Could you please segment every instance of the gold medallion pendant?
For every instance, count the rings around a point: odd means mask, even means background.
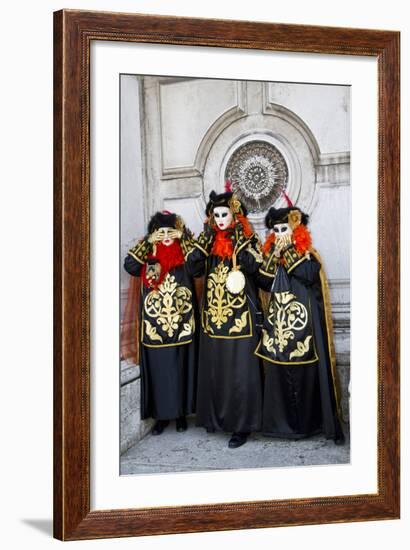
[[[230,293],[235,295],[240,294],[243,290],[245,286],[245,275],[241,272],[239,268],[233,268],[228,274],[226,281],[226,287]]]
[[[240,266],[237,266],[236,252],[234,251],[232,258],[233,267],[228,274],[226,281],[226,287],[230,293],[235,295],[240,293],[244,290],[245,286],[245,282],[246,282],[244,274],[240,270]]]

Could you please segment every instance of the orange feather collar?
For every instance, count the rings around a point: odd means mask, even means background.
[[[309,229],[304,225],[300,223],[293,231],[292,239],[294,243],[296,249],[298,253],[302,255],[311,249],[312,243],[311,235]],[[268,236],[262,248],[264,255],[268,255],[274,245],[275,241],[275,233],[268,234]]]
[[[253,229],[248,219],[244,216],[240,214],[236,214],[236,220],[231,225],[230,227],[225,230],[220,230],[216,225],[212,226],[215,230],[215,237],[212,249],[210,254],[219,256],[222,258],[231,258],[233,253],[233,245],[231,237],[232,234],[230,230],[233,230],[238,222],[242,225],[244,237],[249,238],[253,233]]]

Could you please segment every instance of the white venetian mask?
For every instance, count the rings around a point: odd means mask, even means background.
[[[226,230],[231,224],[233,220],[233,216],[231,211],[228,207],[224,206],[215,207],[213,211],[215,222],[217,226],[220,230]]]
[[[274,233],[277,238],[282,238],[289,237],[291,236],[293,232],[289,224],[287,223],[279,223],[274,225],[273,230]]]
[[[175,239],[174,240],[175,229],[171,227],[163,227],[160,229],[162,240],[160,242],[166,246],[169,246],[173,244]]]

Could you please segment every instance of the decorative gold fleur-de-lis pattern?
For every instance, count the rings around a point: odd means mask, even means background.
[[[274,299],[270,302],[268,314],[268,322],[274,327],[274,344],[278,347],[280,352],[284,351],[290,340],[295,340],[295,332],[305,329],[308,321],[308,313],[306,307],[301,303],[295,300],[295,295],[288,291],[283,292],[278,292],[274,294]]]
[[[173,276],[168,273],[158,289],[150,291],[147,295],[144,302],[145,326],[145,330],[148,337],[152,340],[160,343],[164,343],[164,339],[158,331],[159,328],[167,337],[172,339],[179,332],[179,340],[183,337],[192,336],[194,329],[192,298],[192,294],[191,290],[184,286],[179,285]],[[151,324],[154,320],[156,327]]]
[[[246,303],[246,297],[243,291],[238,294],[231,294],[226,288],[226,281],[230,268],[221,261],[212,273],[209,274],[207,282],[207,310],[208,328],[212,333],[212,325],[219,329],[224,325],[237,309],[241,309]],[[247,323],[247,319],[245,316],[243,319],[244,324],[241,328],[245,327]]]
[[[262,331],[260,340],[255,353],[273,363],[285,365],[305,365],[314,363],[318,359],[314,343],[312,321],[310,317],[310,308],[309,303],[305,304],[297,300],[295,294],[289,291],[273,293],[270,302],[264,327]]]

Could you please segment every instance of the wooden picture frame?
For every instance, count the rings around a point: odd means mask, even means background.
[[[399,227],[399,58],[400,33],[391,31],[369,30],[144,15],[64,10],[54,13],[54,358],[54,536],[63,540],[70,540],[205,531],[389,519],[399,518],[400,503],[399,446],[399,321],[400,272]],[[89,205],[90,179],[89,115],[90,47],[93,40],[101,40],[315,53],[377,57],[378,67],[378,363],[378,494],[309,498],[138,509],[90,510],[90,209]]]

